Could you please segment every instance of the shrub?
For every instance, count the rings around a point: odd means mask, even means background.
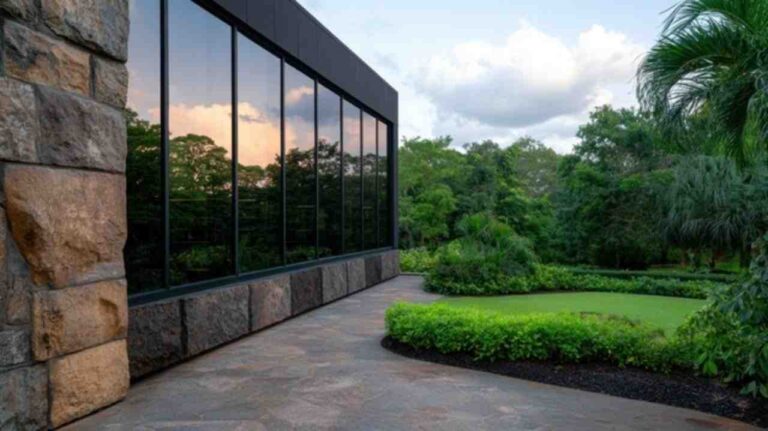
[[[441,284],[432,279],[425,287],[430,291],[447,295],[497,295],[521,293],[540,291],[590,291],[644,294],[696,298],[703,299],[720,285],[711,281],[697,280],[684,281],[673,279],[667,279],[643,277],[630,278],[626,279],[585,274],[577,274],[568,269],[555,266],[535,265],[533,273],[526,276],[506,278],[502,284],[498,283],[485,285],[441,279]]]
[[[687,334],[691,338],[697,338],[698,354],[697,367],[706,374],[719,374],[724,376],[726,380],[743,383],[743,393],[768,398],[768,234],[756,243],[759,253],[750,266],[750,278],[743,283],[731,285],[715,291],[712,304],[699,312],[681,329],[681,333]]]
[[[493,291],[500,290],[512,283],[515,278],[533,274],[536,258],[527,240],[519,236],[507,225],[486,214],[477,214],[466,217],[459,222],[459,227],[462,237],[442,247],[437,251],[435,265],[429,273],[427,280],[427,286],[445,286],[449,289],[466,289],[477,293],[486,289]]]
[[[435,255],[426,248],[420,247],[422,248],[417,248],[400,251],[400,267],[403,272],[412,272],[425,273],[430,271],[434,267],[436,260]]]
[[[665,337],[662,330],[619,317],[590,314],[554,313],[509,316],[481,310],[451,308],[440,304],[423,305],[398,303],[389,308],[386,313],[387,334],[394,339],[420,349],[434,349],[442,353],[466,353],[478,360],[496,361],[543,360],[567,363],[601,362],[621,366],[633,366],[656,371],[669,371],[673,369],[692,369],[694,360],[691,347],[682,339]]]

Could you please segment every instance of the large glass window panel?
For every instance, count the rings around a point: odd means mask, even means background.
[[[238,35],[238,176],[239,246],[240,268],[243,273],[282,265],[282,212],[281,169],[280,78],[280,60],[242,35]]]
[[[377,179],[376,175],[377,167],[377,124],[376,119],[367,113],[363,113],[363,157],[362,161],[363,177],[363,205],[362,209],[363,219],[363,249],[369,249],[378,247],[377,238]]]
[[[315,258],[316,254],[315,214],[316,202],[315,145],[314,123],[315,109],[314,81],[286,63],[285,67],[284,94],[286,189],[286,263],[298,263]]]
[[[378,189],[379,211],[379,245],[383,247],[391,245],[391,224],[390,201],[389,172],[389,144],[390,140],[389,133],[389,128],[387,124],[379,121],[378,126]]]
[[[157,289],[163,287],[164,255],[162,184],[160,109],[160,95],[161,91],[160,74],[160,1],[145,1],[133,3],[129,13],[133,29],[129,38],[129,60],[127,64],[130,80],[127,104],[128,109],[127,116],[128,148],[126,174],[127,194],[128,236],[124,253],[129,293],[133,294]]]
[[[361,174],[361,114],[361,110],[345,100],[343,106],[343,114],[344,180],[345,195],[344,200],[344,214],[345,218],[344,231],[344,251],[348,253],[360,251],[362,244],[362,228],[361,205],[362,201]]]
[[[341,150],[340,146],[341,124],[341,100],[339,96],[322,86],[318,84],[318,99],[317,103],[318,117],[318,145],[319,206],[318,223],[319,245],[318,253],[321,257],[341,254],[342,249],[341,226],[342,201],[341,188]]]
[[[173,285],[202,281],[232,274],[232,180],[231,157],[232,130],[231,87],[231,28],[189,0],[176,0],[170,3],[169,18],[169,74],[170,82],[169,121],[170,143],[170,204],[171,243],[170,278]]]

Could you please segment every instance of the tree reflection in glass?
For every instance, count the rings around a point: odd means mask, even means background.
[[[389,195],[389,179],[388,175],[389,167],[388,157],[389,137],[389,128],[387,124],[380,121],[378,123],[378,189],[379,211],[379,246],[382,247],[391,245],[390,208],[389,204],[390,200]]]
[[[318,84],[318,100],[317,104],[318,116],[318,149],[319,203],[318,228],[319,240],[319,248],[318,253],[321,257],[341,254],[342,247],[341,228],[341,150],[340,145],[341,123],[341,101],[339,96],[322,86]]]
[[[232,231],[231,130],[231,28],[189,0],[173,2],[169,11],[169,72],[170,76],[169,129],[171,135],[169,168],[170,186],[171,285],[178,285],[225,276],[233,273],[231,246]]]
[[[376,176],[377,162],[376,134],[377,130],[376,119],[367,113],[363,113],[363,158],[362,162],[363,174],[363,249],[368,249],[377,248],[377,216],[376,212],[377,204],[377,180]]]
[[[136,293],[160,289],[163,284],[164,255],[163,248],[163,214],[161,186],[162,173],[161,156],[161,132],[159,124],[160,88],[160,6],[158,1],[143,1],[131,6],[130,13],[132,29],[129,40],[129,61],[127,65],[131,84],[127,102],[128,109],[126,114],[128,151],[126,168],[128,235],[124,254],[129,293]]]
[[[360,109],[344,100],[343,109],[343,122],[344,134],[343,138],[344,154],[344,186],[345,190],[344,209],[345,218],[344,233],[344,249],[345,253],[360,251],[362,243],[361,197],[361,136]]]
[[[316,192],[315,170],[314,101],[314,81],[292,67],[286,64],[285,69],[284,89],[286,188],[286,260],[288,264],[306,261],[316,257],[315,214]]]
[[[243,273],[282,265],[282,203],[280,159],[281,152],[280,123],[280,60],[242,35],[238,38],[238,164],[240,268]]]

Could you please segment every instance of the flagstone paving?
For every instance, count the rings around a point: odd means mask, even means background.
[[[126,400],[69,426],[68,430],[411,430],[709,430],[715,429],[746,430],[757,429],[741,423],[689,410],[547,385],[475,371],[422,362],[401,357],[380,347],[379,343],[384,333],[383,314],[387,306],[397,300],[428,302],[438,298],[421,290],[422,279],[414,276],[402,276],[395,279],[214,351],[140,382],[132,387]]]

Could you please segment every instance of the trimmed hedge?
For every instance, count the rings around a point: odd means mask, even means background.
[[[485,296],[536,292],[541,291],[591,291],[659,295],[705,299],[712,292],[723,284],[703,280],[695,281],[683,281],[675,279],[666,279],[643,277],[625,279],[595,275],[577,274],[566,268],[551,266],[537,265],[533,275],[510,278],[504,285],[458,282],[442,278],[436,279],[432,273],[428,274],[425,287],[428,291],[446,295]]]
[[[695,358],[690,344],[677,337],[666,338],[661,330],[625,318],[592,314],[554,313],[509,316],[481,310],[457,309],[439,304],[424,305],[403,303],[396,303],[386,311],[387,334],[394,339],[420,349],[434,349],[444,354],[457,353],[471,354],[478,361],[507,360],[511,361],[530,360],[570,363],[598,362],[621,366],[633,366],[654,371],[667,372],[675,369],[692,370]]]
[[[691,280],[697,281],[702,280],[723,283],[731,283],[739,280],[739,275],[700,273],[694,273],[675,271],[661,271],[647,270],[643,271],[631,270],[623,270],[601,269],[570,267],[566,267],[566,269],[577,275],[595,275],[627,279],[643,277],[658,279],[675,279],[684,281]]]

